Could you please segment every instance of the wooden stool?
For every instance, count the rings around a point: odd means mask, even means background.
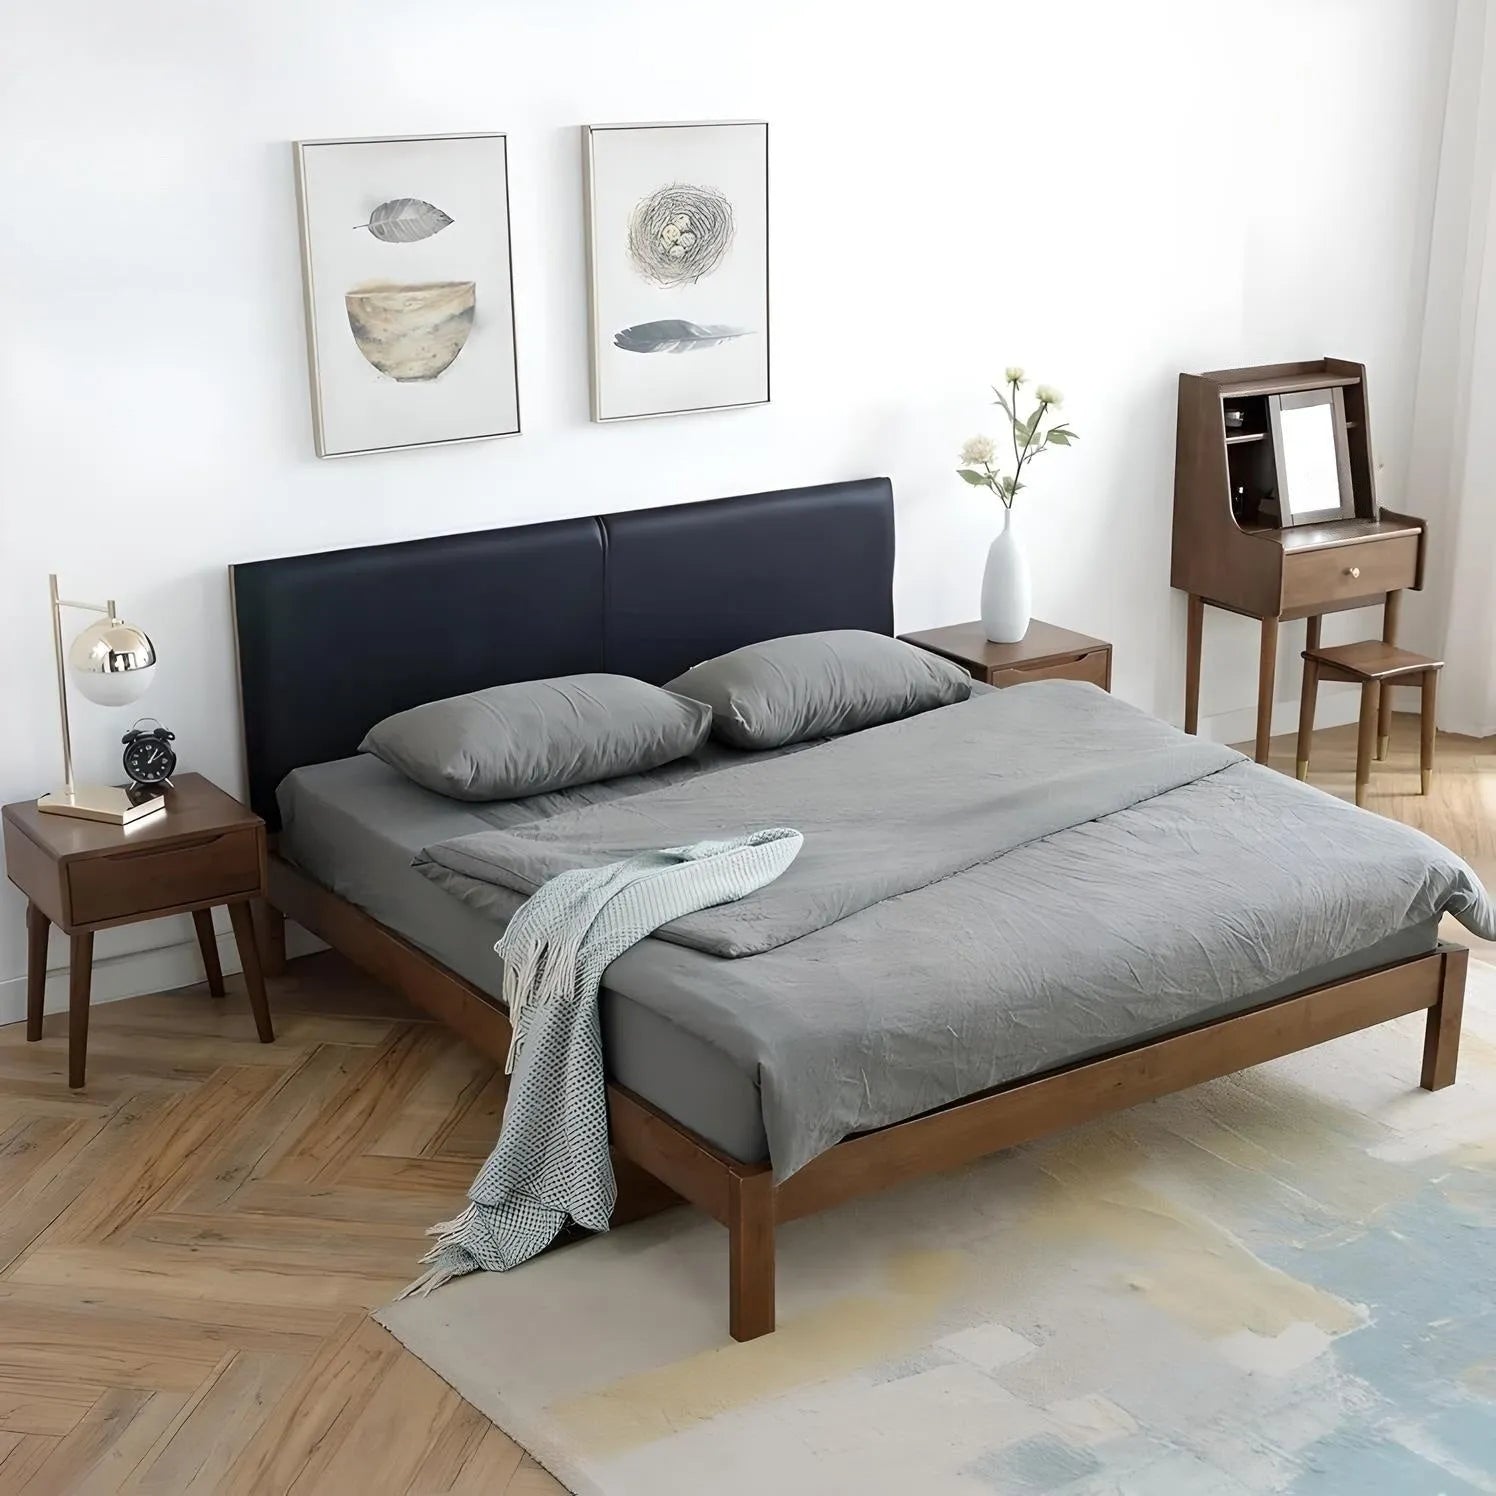
[[[1360,684],[1362,690],[1355,779],[1355,805],[1364,806],[1374,747],[1378,758],[1386,757],[1387,739],[1377,742],[1378,700],[1392,684],[1418,677],[1422,688],[1420,757],[1421,793],[1429,793],[1434,754],[1436,689],[1442,662],[1378,641],[1365,641],[1346,645],[1306,649],[1297,748],[1297,778],[1307,780],[1318,683],[1320,679]]]

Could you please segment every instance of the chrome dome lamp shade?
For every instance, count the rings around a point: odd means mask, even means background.
[[[142,800],[129,786],[79,786],[74,784],[67,690],[69,674],[81,696],[105,707],[125,705],[137,699],[150,685],[156,670],[156,650],[147,633],[121,620],[113,599],[102,605],[61,599],[56,574],[49,578],[64,761],[64,788],[38,800],[38,810],[124,826],[165,808],[165,798],[158,794]],[[64,653],[61,612],[66,607],[101,613],[102,618],[83,630]]]

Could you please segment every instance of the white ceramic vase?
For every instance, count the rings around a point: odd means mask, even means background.
[[[1003,506],[1004,526],[989,547],[981,593],[981,619],[987,640],[998,643],[1016,643],[1023,639],[1029,626],[1032,602],[1031,583],[1027,554],[1020,536],[1016,533],[1014,511]]]

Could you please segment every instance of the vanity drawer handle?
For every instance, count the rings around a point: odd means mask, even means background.
[[[1361,575],[1361,569],[1357,566],[1345,567],[1345,574],[1353,579],[1358,579]]]

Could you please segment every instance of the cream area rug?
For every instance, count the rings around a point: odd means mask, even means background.
[[[507,1275],[474,1275],[378,1317],[409,1348],[576,1492],[635,1496],[859,1493],[1229,1496],[1268,1492],[1377,1496],[1496,1492],[1496,968],[1472,962],[1459,1083],[1435,1095],[1417,1089],[1422,1019],[1402,1020],[781,1229],[778,1332],[742,1346],[726,1337],[727,1234],[687,1208],[551,1252]]]

